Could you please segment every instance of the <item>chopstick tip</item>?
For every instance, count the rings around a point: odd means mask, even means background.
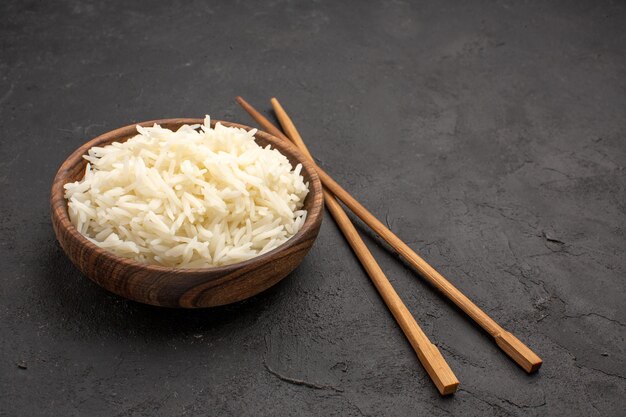
[[[517,363],[528,373],[534,373],[540,368],[543,362],[541,358],[515,336],[506,330],[502,330],[495,338],[496,344],[510,357]]]
[[[440,394],[444,396],[451,395],[457,392],[459,386],[459,382],[458,381],[455,383],[453,383],[444,387],[440,390]]]
[[[270,100],[271,103],[275,111],[278,109],[281,109],[282,111],[282,106],[276,97],[272,97]]]

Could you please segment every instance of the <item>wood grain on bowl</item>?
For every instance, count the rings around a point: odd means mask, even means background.
[[[105,146],[113,142],[122,142],[136,135],[136,125],[151,126],[156,123],[165,128],[175,130],[183,124],[201,124],[204,120],[182,118],[149,121],[126,126],[104,134],[84,144],[70,155],[61,166],[54,179],[51,192],[51,212],[53,229],[62,248],[73,263],[88,277],[99,285],[120,296],[140,302],[159,306],[192,308],[218,306],[246,299],[267,289],[281,280],[297,267],[311,248],[320,228],[323,215],[323,200],[321,184],[312,163],[293,146],[262,131],[256,132],[255,139],[262,146],[269,145],[283,153],[294,166],[298,163],[302,164],[302,175],[309,184],[309,193],[302,207],[308,212],[306,220],[300,231],[282,245],[267,253],[243,262],[225,266],[193,269],[164,267],[157,265],[148,265],[118,256],[94,244],[84,237],[70,222],[63,186],[67,183],[80,180],[83,176],[86,165],[83,155],[93,146]],[[223,121],[211,120],[212,127],[218,122],[224,125],[251,130],[251,127]]]

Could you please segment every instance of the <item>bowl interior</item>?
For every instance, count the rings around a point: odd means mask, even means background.
[[[132,265],[162,273],[166,271],[187,271],[196,273],[227,271],[248,266],[258,260],[270,257],[277,252],[283,250],[297,242],[299,237],[305,235],[313,228],[318,227],[321,220],[323,206],[321,202],[321,184],[313,167],[306,157],[299,152],[296,147],[264,132],[258,131],[255,135],[255,140],[262,146],[270,145],[286,156],[294,168],[299,162],[303,166],[301,174],[309,185],[309,192],[304,202],[303,209],[307,210],[307,217],[301,229],[293,236],[281,245],[271,251],[248,260],[223,266],[200,268],[177,268],[151,264],[143,264],[131,259],[120,257],[95,245],[80,234],[70,221],[63,186],[69,182],[80,181],[83,177],[87,162],[83,157],[92,146],[105,146],[113,142],[123,142],[137,135],[136,126],[152,126],[156,123],[165,128],[176,130],[183,124],[202,124],[204,119],[186,118],[183,119],[166,119],[142,122],[117,129],[102,135],[84,144],[69,156],[59,170],[55,178],[52,189],[52,202],[53,216],[56,216],[61,228],[65,229],[84,245],[94,250],[103,251],[113,261],[128,265]],[[213,128],[217,122],[227,126],[239,127],[249,131],[251,127],[230,122],[215,120],[210,120]]]

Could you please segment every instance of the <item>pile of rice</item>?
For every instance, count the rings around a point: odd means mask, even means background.
[[[303,202],[308,192],[308,185],[300,174],[302,167],[299,163],[294,169],[287,158],[276,149],[260,147],[254,140],[255,130],[249,131],[217,124],[214,129],[210,127],[210,119],[207,115],[203,125],[184,125],[175,132],[156,125],[148,128],[137,126],[139,134],[125,142],[91,148],[85,158],[88,162],[83,180],[65,185],[70,219],[74,226],[93,243],[118,255],[148,264],[192,268],[225,265],[247,260],[276,248],[298,232],[306,218]]]

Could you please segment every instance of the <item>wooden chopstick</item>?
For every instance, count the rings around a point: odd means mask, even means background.
[[[540,367],[543,360],[513,335],[504,329],[440,274],[356,200],[313,161],[322,183],[352,211],[373,230],[391,246],[408,262],[432,285],[440,291],[494,338],[497,345],[510,357],[528,373],[536,372]],[[240,97],[236,97],[239,103],[267,132],[284,139],[289,139],[266,118]],[[281,109],[280,103],[273,97],[272,104],[275,109]],[[300,146],[305,146],[302,142]]]
[[[441,395],[447,395],[455,393],[460,383],[438,349],[427,337],[398,295],[371,253],[361,238],[348,216],[332,194],[323,189],[324,199],[326,206],[374,284],[376,288],[417,354],[418,358],[431,378]],[[283,127],[289,126],[286,132],[293,141],[303,143],[299,134],[285,111],[277,112],[278,118]],[[312,160],[312,156],[304,145],[299,149]],[[280,137],[284,140],[288,139]]]

